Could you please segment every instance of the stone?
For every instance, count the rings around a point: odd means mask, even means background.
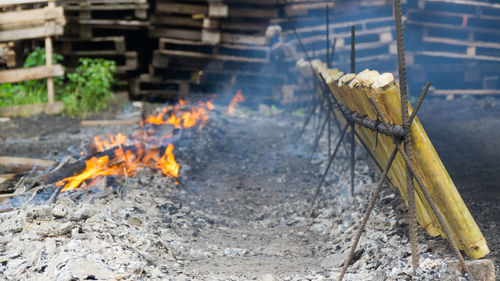
[[[224,251],[224,255],[227,256],[233,256],[231,257],[240,256],[244,256],[248,253],[247,249],[235,248],[226,248]]]
[[[52,215],[56,218],[62,218],[66,217],[69,211],[68,207],[66,205],[60,204],[56,204],[52,210]]]
[[[266,274],[262,276],[261,280],[264,281],[274,281],[276,280],[272,274]]]
[[[495,273],[494,262],[490,259],[480,259],[478,260],[466,261],[466,265],[468,266],[474,280],[489,281],[495,281]],[[460,271],[460,266],[458,262],[453,262],[448,264]]]
[[[339,267],[343,266],[344,262],[347,257],[348,254],[346,253],[339,253],[337,254],[333,254],[328,256],[321,262],[321,266],[326,269],[338,268]]]

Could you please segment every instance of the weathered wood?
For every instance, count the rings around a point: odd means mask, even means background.
[[[20,157],[0,156],[0,166],[2,166],[6,172],[11,173],[22,173],[31,171],[34,168],[38,170],[44,170],[48,168],[53,167],[56,163],[56,161],[50,160],[31,158]]]
[[[17,5],[21,5],[39,3],[46,3],[50,1],[62,1],[60,0],[2,0],[0,3],[0,7],[5,7]]]
[[[6,70],[0,71],[0,83],[13,83],[30,80],[34,80],[52,77],[55,77],[64,75],[64,71],[62,65],[58,64],[57,65],[43,66],[34,67],[30,68],[23,68],[10,70]]]
[[[64,107],[64,102],[55,102],[51,104],[36,104],[24,105],[12,106],[0,107],[0,116],[5,117],[24,117],[33,116],[41,113],[50,114],[57,114],[63,111]]]
[[[82,120],[80,125],[83,127],[87,127],[106,126],[110,126],[127,125],[131,125],[138,124],[140,120],[138,119],[129,119],[125,120]]]
[[[7,30],[29,28],[31,27],[42,26],[44,25],[46,21],[54,21],[58,25],[64,25],[65,23],[64,11],[62,7],[53,7],[49,6],[44,8],[37,9],[33,9],[17,11],[2,13],[2,16],[0,18],[0,30]]]
[[[50,27],[46,26],[36,27],[20,29],[12,30],[0,30],[0,42],[13,41],[21,40],[26,39],[30,39],[43,38],[48,36],[63,35],[64,31],[63,25],[55,25]]]

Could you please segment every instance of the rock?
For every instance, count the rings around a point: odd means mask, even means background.
[[[261,280],[264,281],[274,281],[276,280],[272,274],[266,274],[262,276]]]
[[[105,265],[99,262],[95,261],[90,261],[84,258],[77,258],[68,260],[67,266],[73,276],[82,280],[94,279],[100,280],[104,280],[113,279],[115,275],[112,271],[108,269]]]
[[[328,256],[321,262],[321,266],[326,269],[330,269],[339,267],[343,266],[344,262],[347,257],[347,251],[346,253],[342,253],[334,254]]]
[[[73,219],[76,220],[85,220],[95,215],[99,212],[92,204],[82,204],[78,209],[73,215]]]
[[[74,228],[74,224],[72,222],[68,222],[62,223],[53,221],[51,222],[47,222],[40,225],[37,230],[37,234],[43,237],[52,237],[65,235],[72,232],[70,231]]]
[[[226,248],[224,251],[224,255],[227,256],[233,256],[231,257],[240,256],[244,256],[248,253],[247,249],[235,248]]]
[[[52,210],[52,215],[56,218],[62,218],[66,217],[69,211],[68,207],[65,205],[61,204],[56,204]]]
[[[490,259],[480,259],[478,260],[466,261],[466,265],[468,266],[474,280],[489,281],[495,281],[495,270],[493,261]],[[460,270],[460,266],[458,262],[453,262],[448,264],[458,270]]]

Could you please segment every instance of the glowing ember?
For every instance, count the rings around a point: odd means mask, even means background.
[[[241,90],[238,90],[236,94],[232,99],[228,107],[228,111],[227,111],[229,115],[231,115],[234,109],[234,105],[235,107],[236,103],[239,103],[244,102],[244,100],[245,100]]]

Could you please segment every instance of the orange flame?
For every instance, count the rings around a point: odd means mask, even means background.
[[[181,109],[180,106],[188,105],[188,102],[181,99],[179,100],[179,104],[174,107],[173,110],[167,108],[163,109],[160,113],[154,116],[151,116],[145,119],[144,122],[145,123],[157,125],[164,125],[168,124],[172,125],[177,128],[188,128],[193,127],[199,124],[205,125],[208,115],[207,110],[209,111],[213,110],[213,106],[212,101],[204,102],[200,101],[198,106],[193,106],[189,112],[185,109]],[[169,112],[171,111],[169,118],[165,120],[164,118]]]
[[[244,101],[245,99],[243,95],[241,90],[238,90],[236,94],[232,99],[228,107],[228,111],[227,111],[229,115],[231,115],[233,111],[236,104],[237,103],[245,102]]]
[[[112,148],[117,146],[124,145],[128,145],[127,138],[127,137],[120,133],[118,133],[115,137],[111,135],[108,134],[109,141],[107,140],[101,140],[100,136],[96,136],[94,137],[94,141],[92,145],[98,152],[101,152]]]
[[[106,155],[101,157],[93,157],[85,161],[86,166],[83,172],[77,175],[66,178],[56,183],[57,186],[64,186],[61,191],[76,189],[84,182],[91,179],[95,182],[100,178],[104,176],[122,176],[129,177],[134,175],[140,171],[143,167],[148,166],[162,171],[167,176],[174,178],[178,177],[180,167],[176,161],[173,153],[174,147],[172,144],[168,144],[164,155],[159,158],[158,149],[147,150],[142,146],[138,144],[135,147],[137,151],[133,153],[132,149],[125,149],[122,146],[114,150],[114,156],[110,161],[110,156]]]
[[[174,145],[169,143],[162,156],[159,155],[159,147],[154,147],[149,149],[139,143],[145,142],[149,145],[158,145],[172,137],[172,135],[157,137],[152,135],[155,130],[151,128],[147,130],[141,129],[134,137],[136,144],[132,147],[126,136],[120,133],[115,136],[109,135],[103,139],[98,136],[94,137],[94,141],[92,145],[97,152],[103,152],[115,148],[111,156],[93,157],[85,161],[85,168],[80,174],[68,177],[56,183],[57,186],[63,186],[62,191],[72,190],[77,188],[90,179],[89,186],[97,182],[97,180],[105,176],[123,176],[127,177],[132,176],[137,173],[144,167],[149,167],[157,169],[167,176],[174,178],[178,177],[180,167],[176,161],[173,151]],[[190,104],[184,100],[180,100],[177,105],[164,108],[160,113],[148,117],[140,123],[142,129],[146,123],[156,125],[164,125],[168,124],[180,129],[193,127],[197,125],[205,125],[208,118],[208,111],[213,110],[214,107],[212,102],[216,94],[214,94],[211,101],[204,102],[200,101],[197,106],[192,106],[189,110],[181,107]],[[238,101],[243,99],[240,92],[238,94]]]

